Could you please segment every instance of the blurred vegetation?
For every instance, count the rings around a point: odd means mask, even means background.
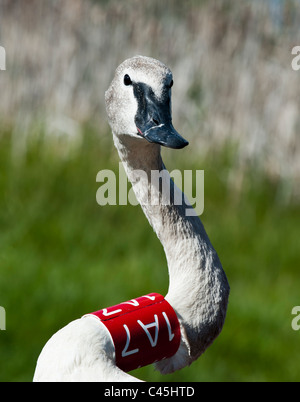
[[[164,251],[139,206],[99,206],[96,202],[96,174],[102,169],[118,170],[119,159],[113,146],[105,115],[104,94],[119,62],[138,53],[158,58],[169,66],[174,74],[173,103],[174,127],[190,141],[190,146],[180,151],[162,150],[167,169],[203,169],[205,173],[205,209],[201,218],[229,278],[231,293],[227,319],[222,334],[199,360],[183,370],[163,377],[150,366],[133,373],[144,380],[171,381],[299,381],[300,363],[298,356],[300,333],[291,329],[292,307],[300,304],[299,293],[300,144],[299,129],[300,74],[291,69],[291,48],[300,44],[299,18],[300,12],[299,2],[291,0],[239,1],[235,0],[213,1],[177,0],[130,1],[36,0],[2,0],[0,4],[0,45],[6,48],[7,70],[0,73],[0,305],[5,307],[7,316],[6,331],[0,331],[0,381],[31,381],[40,350],[52,334],[84,313],[108,306],[154,291],[165,294],[168,288],[168,277]]]
[[[96,202],[96,192],[99,187],[96,177],[98,170],[112,168],[118,175],[118,158],[109,132],[100,137],[93,129],[86,127],[80,147],[70,151],[67,158],[57,156],[56,141],[50,142],[41,135],[31,138],[27,145],[27,151],[22,160],[14,158],[12,150],[12,136],[10,132],[1,132],[0,139],[0,280],[1,305],[5,306],[7,314],[7,330],[0,333],[0,381],[31,381],[38,355],[48,338],[61,327],[85,313],[154,291],[166,294],[168,287],[167,268],[163,249],[144,216],[139,206],[99,206]],[[299,253],[298,242],[300,207],[286,208],[275,203],[277,189],[271,181],[254,171],[247,174],[250,185],[244,188],[242,196],[236,201],[226,184],[226,176],[231,167],[233,149],[228,148],[221,153],[208,155],[205,159],[189,158],[190,152],[188,148],[181,151],[162,149],[168,168],[205,169],[205,209],[201,218],[226,270],[231,286],[231,293],[227,319],[222,334],[197,362],[182,371],[163,377],[150,366],[139,370],[134,374],[146,380],[169,381],[286,381],[299,380],[300,364],[297,354],[300,334],[291,329],[291,308],[299,303]]]
[[[123,60],[137,54],[158,58],[172,69],[174,75],[173,100],[174,122],[177,129],[191,139],[198,153],[204,154],[212,148],[221,148],[229,141],[234,140],[238,146],[231,169],[231,185],[242,186],[248,165],[259,165],[268,176],[283,183],[285,187],[283,202],[300,201],[299,129],[300,125],[299,102],[300,96],[299,73],[291,68],[292,48],[300,43],[300,3],[296,0],[209,0],[153,0],[149,1],[133,0],[123,1],[45,0],[2,0],[0,4],[0,44],[6,48],[7,69],[0,77],[0,92],[6,96],[0,96],[0,119],[14,126],[15,131],[25,138],[37,120],[45,123],[46,132],[51,135],[62,133],[71,139],[77,136],[82,123],[93,121],[104,132],[106,125],[104,94],[116,68]]]

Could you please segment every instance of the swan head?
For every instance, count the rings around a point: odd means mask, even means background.
[[[150,143],[156,143],[171,148],[182,148],[189,144],[174,128],[172,124],[171,105],[171,88],[173,84],[172,71],[158,60],[152,58],[141,56],[136,56],[126,60],[117,68],[111,85],[105,94],[106,108],[110,126],[114,134],[118,136],[123,135],[128,135],[142,141],[146,140]]]

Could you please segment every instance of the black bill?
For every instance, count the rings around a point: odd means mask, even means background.
[[[170,97],[168,87],[162,94],[161,99],[157,99],[152,89],[148,85],[141,83],[133,83],[134,93],[138,103],[138,110],[135,119],[136,126],[139,134],[141,136],[151,143],[156,143],[166,147],[178,149],[182,148],[188,145],[188,142],[173,128],[171,117]]]

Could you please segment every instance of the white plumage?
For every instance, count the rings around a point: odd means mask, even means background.
[[[164,202],[161,187],[151,183],[151,171],[164,169],[160,151],[161,145],[173,148],[180,148],[188,144],[173,128],[171,120],[171,99],[172,73],[165,65],[154,59],[141,56],[137,56],[124,62],[117,68],[115,76],[105,96],[109,122],[113,133],[114,143],[137,198],[149,222],[163,245],[167,260],[170,282],[166,298],[175,310],[179,320],[181,329],[181,343],[178,352],[172,357],[156,363],[156,367],[163,373],[169,373],[187,366],[199,357],[220,333],[225,319],[229,292],[229,286],[217,254],[212,245],[198,216],[186,216],[185,211],[190,206],[183,196],[181,190],[176,187],[166,171],[164,177],[174,192],[170,202]],[[34,381],[140,381],[117,368],[114,361],[114,347],[108,332],[100,321],[90,316],[72,322],[55,334],[47,343],[38,359]],[[183,200],[181,205],[174,205],[174,198]]]

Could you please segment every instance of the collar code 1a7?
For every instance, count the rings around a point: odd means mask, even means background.
[[[116,365],[122,370],[127,372],[138,368],[172,356],[177,352],[180,344],[180,327],[178,319],[175,312],[171,306],[162,295],[156,293],[152,293],[123,303],[88,314],[85,316],[94,315],[104,324],[111,336],[115,349]]]

